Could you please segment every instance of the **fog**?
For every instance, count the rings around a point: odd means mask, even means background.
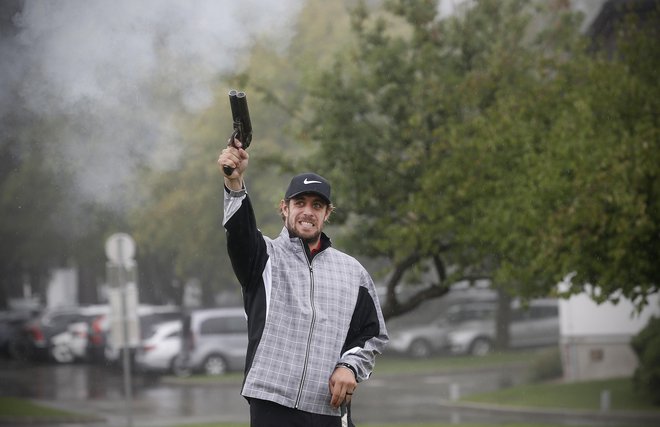
[[[212,86],[223,74],[242,70],[242,55],[257,36],[267,36],[271,45],[285,48],[292,35],[292,22],[304,2],[300,0],[185,1],[179,0],[112,1],[92,0],[16,1],[6,2],[2,7],[7,19],[2,28],[0,74],[0,118],[11,114],[14,120],[45,118],[58,121],[58,129],[47,137],[47,154],[55,164],[67,164],[75,175],[76,192],[80,199],[120,207],[126,203],[126,187],[138,162],[146,161],[152,167],[167,169],[176,165],[181,139],[175,120],[181,113],[195,113],[209,106],[213,100]],[[464,1],[439,2],[440,14],[445,16]],[[0,120],[2,135],[13,133],[12,120]],[[576,6],[588,13],[590,8],[578,1]]]
[[[13,121],[39,119],[58,120],[57,130],[45,138],[48,142],[47,154],[55,164],[68,164],[74,172],[81,199],[121,206],[124,191],[138,162],[145,161],[156,168],[169,168],[176,164],[180,138],[175,120],[181,113],[195,113],[209,106],[213,100],[211,88],[221,75],[242,69],[241,55],[256,37],[266,35],[274,44],[285,47],[290,37],[290,23],[302,4],[302,0],[182,1],[171,0],[117,1],[79,0],[27,1],[3,4],[5,20],[0,43],[0,74],[0,113],[3,136],[11,135]]]

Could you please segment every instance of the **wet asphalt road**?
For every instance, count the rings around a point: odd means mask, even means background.
[[[96,365],[57,365],[45,364],[31,365],[1,360],[0,370],[0,395],[30,398],[51,406],[97,416],[103,421],[71,424],[57,424],[61,426],[120,427],[125,426],[150,427],[209,422],[248,422],[248,405],[239,393],[240,380],[199,384],[162,379],[155,376],[133,375],[132,404],[128,407],[123,391],[123,378],[120,370]],[[415,375],[378,377],[377,371],[373,378],[359,386],[353,405],[354,420],[358,426],[367,423],[423,422],[476,423],[498,424],[520,422],[551,422],[562,425],[660,425],[660,417],[654,420],[630,419],[626,423],[611,417],[575,415],[563,412],[557,414],[547,413],[541,414],[516,411],[493,411],[486,408],[457,406],[451,400],[458,395],[493,390],[524,382],[525,369],[516,366],[502,369],[442,374],[430,376]]]

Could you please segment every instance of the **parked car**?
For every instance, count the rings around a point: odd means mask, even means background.
[[[89,322],[84,321],[70,323],[66,330],[52,337],[51,342],[50,354],[54,360],[60,363],[70,363],[79,360],[87,359],[88,355],[88,337],[90,326]]]
[[[171,320],[180,320],[182,316],[180,308],[172,305],[139,305],[137,309],[137,314],[139,323],[138,330],[138,340],[142,340],[146,336],[151,335],[151,328],[156,324]],[[96,323],[93,327],[101,331],[102,339],[104,350],[103,350],[105,361],[109,363],[121,363],[122,359],[122,352],[121,348],[115,346],[109,338],[111,333],[112,321],[112,316],[109,314],[101,319],[97,319]],[[136,348],[131,348],[131,360],[133,360]]]
[[[96,316],[91,320],[88,331],[87,350],[89,359],[96,362],[105,361],[105,350],[107,338],[107,333],[109,314],[102,314],[97,316]]]
[[[388,324],[390,339],[387,351],[404,354],[417,358],[426,358],[433,354],[467,354],[482,355],[492,351],[495,341],[497,302],[491,298],[464,300],[448,304],[440,302],[431,305],[412,316],[395,319]],[[559,341],[559,327],[558,306],[556,300],[533,300],[528,308],[524,308],[515,302],[512,307],[510,329],[510,348],[556,345]]]
[[[23,325],[31,318],[31,314],[26,311],[0,311],[0,356],[5,357],[13,357],[12,346],[15,341],[19,339]]]
[[[181,347],[181,340],[182,320],[172,320],[150,326],[150,331],[145,336],[137,350],[135,360],[137,369],[144,372],[170,372],[179,376],[184,376],[189,374],[189,370],[181,369],[177,362]]]
[[[444,312],[432,311],[427,311],[419,315],[411,316],[406,316],[392,321],[388,323],[388,330],[390,338],[386,351],[400,354],[404,354],[416,358],[426,358],[435,353],[443,352],[447,346],[446,336],[447,332],[447,321]]]
[[[69,325],[75,322],[90,322],[94,317],[109,312],[109,306],[105,305],[92,305],[79,307],[61,308],[44,311],[29,321],[25,323],[19,336],[13,344],[14,348],[14,352],[18,357],[26,359],[40,358],[45,359],[50,359],[52,355],[51,351],[53,346],[52,339],[53,337],[66,331]]]
[[[179,363],[182,367],[186,367],[195,372],[200,372],[210,375],[222,375],[228,371],[239,370],[243,369],[248,346],[247,322],[244,310],[240,308],[196,309],[184,317],[182,349]]]
[[[559,327],[558,304],[555,299],[532,300],[527,307],[515,303],[512,307],[509,329],[509,348],[520,348],[556,345],[559,341],[560,331]],[[454,325],[446,336],[451,353],[458,354],[484,355],[492,351],[496,336],[495,327],[496,306],[492,304],[471,304],[457,310],[450,316],[450,320]]]
[[[388,321],[387,325],[390,338],[386,351],[390,353],[407,355],[414,358],[426,358],[434,354],[440,354],[447,353],[448,347],[447,334],[452,326],[449,315],[459,307],[478,302],[494,304],[494,295],[490,292],[483,292],[476,295],[472,293],[468,295],[461,294],[449,296],[445,298],[438,298],[426,301],[413,311]]]

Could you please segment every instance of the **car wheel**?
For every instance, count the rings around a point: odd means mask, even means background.
[[[471,355],[479,356],[483,356],[491,352],[493,345],[492,341],[490,339],[483,337],[478,337],[471,343],[469,351]]]
[[[222,356],[218,355],[209,355],[206,359],[203,365],[204,372],[208,375],[224,375],[227,371],[227,364],[225,360]]]
[[[64,345],[57,345],[51,348],[51,355],[53,359],[59,363],[72,363],[74,360],[74,354],[68,346]]]
[[[415,339],[410,345],[408,349],[408,353],[411,357],[418,358],[427,358],[431,356],[432,352],[432,348],[429,342],[423,339]]]

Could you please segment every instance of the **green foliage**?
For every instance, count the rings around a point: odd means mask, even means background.
[[[145,170],[137,184],[144,200],[128,220],[99,206],[84,204],[77,199],[67,165],[54,165],[48,153],[48,136],[68,124],[65,117],[52,117],[48,123],[26,118],[4,117],[11,132],[0,144],[0,277],[5,283],[20,284],[25,270],[44,275],[51,266],[70,262],[87,266],[91,286],[103,273],[102,239],[110,232],[123,228],[137,237],[141,271],[163,283],[197,277],[210,289],[236,287],[226,255],[221,219],[221,179],[214,162],[231,130],[226,94],[228,86],[246,89],[255,130],[248,183],[262,231],[273,236],[282,225],[275,208],[291,173],[312,169],[332,179],[338,209],[333,219],[333,241],[356,255],[388,261],[388,316],[408,310],[425,298],[442,295],[454,281],[489,278],[519,297],[546,296],[567,273],[575,272],[571,292],[581,292],[586,282],[599,285],[599,301],[623,295],[643,305],[647,294],[658,290],[660,241],[660,140],[658,128],[660,51],[657,13],[646,17],[645,26],[631,16],[616,30],[616,52],[588,53],[589,41],[579,32],[580,18],[561,8],[543,10],[544,2],[480,0],[451,17],[439,20],[435,1],[388,0],[381,6],[360,2],[349,15],[342,2],[306,1],[288,49],[273,48],[267,40],[257,39],[240,75],[219,77],[216,103],[198,117],[181,116],[177,126],[184,131],[181,162],[168,171]],[[427,281],[429,267],[435,268],[434,287],[407,306],[392,297],[405,276]]]
[[[23,296],[23,284],[28,280],[35,295],[45,295],[45,286],[52,267],[76,265],[85,272],[81,280],[80,296],[84,297],[94,289],[97,274],[88,272],[103,270],[105,263],[102,246],[104,227],[116,224],[116,219],[107,210],[80,201],[75,192],[70,166],[63,165],[53,159],[47,135],[56,134],[68,121],[62,117],[52,117],[47,120],[31,116],[26,117],[17,114],[2,117],[2,126],[6,131],[0,144],[0,306],[9,297]]]
[[[2,158],[3,162],[0,199],[0,217],[4,219],[0,224],[0,252],[5,266],[38,263],[39,258],[50,255],[62,236],[57,233],[55,214],[60,204],[59,198],[64,194],[62,187],[65,181],[59,180],[52,171],[45,167],[45,157],[42,149],[31,140],[26,141],[15,140],[2,147]]]
[[[96,418],[69,412],[44,406],[19,398],[2,396],[0,399],[0,412],[1,416],[16,420],[25,418],[27,422],[43,422],[49,420],[54,422],[60,420],[76,422],[89,421],[89,422],[98,421]]]
[[[623,295],[643,305],[645,295],[657,291],[660,264],[656,260],[660,242],[658,196],[660,157],[657,115],[660,89],[651,72],[660,66],[656,26],[639,27],[625,26],[618,33],[618,55],[589,54],[589,41],[580,31],[581,18],[565,9],[544,9],[535,2],[481,0],[454,17],[438,20],[434,2],[392,1],[387,2],[387,13],[356,9],[353,19],[356,47],[339,53],[334,67],[322,73],[311,89],[313,116],[306,129],[317,147],[311,157],[324,159],[322,173],[328,175],[337,189],[339,207],[344,211],[348,230],[344,241],[359,253],[390,260],[393,272],[389,283],[387,316],[401,311],[393,289],[405,271],[431,258],[438,272],[438,289],[462,279],[488,278],[521,297],[548,296],[567,273],[574,272],[572,292],[581,292],[585,283],[599,284],[599,301]]]
[[[563,369],[559,347],[557,346],[539,352],[538,354],[534,359],[530,367],[530,380],[532,383],[560,379],[563,375]]]
[[[563,181],[569,188],[565,203],[548,216],[548,229],[542,255],[553,253],[558,265],[565,271],[575,270],[578,274],[573,281],[578,283],[597,283],[601,289],[601,300],[613,295],[620,288],[626,297],[644,304],[646,294],[657,291],[660,267],[654,254],[660,249],[660,203],[657,196],[660,190],[660,136],[658,118],[660,85],[648,68],[660,66],[660,48],[653,40],[658,38],[657,25],[639,29],[629,20],[618,32],[619,54],[612,60],[594,58],[582,75],[588,84],[575,90],[576,96],[571,109],[567,109],[571,122],[581,124],[581,129],[569,129],[568,119],[559,122],[562,127],[557,137],[564,139],[572,138],[577,146],[571,148],[577,152]],[[650,15],[651,22],[659,22],[658,12]]]
[[[181,161],[171,170],[145,170],[141,179],[144,193],[144,204],[133,213],[131,222],[138,245],[154,270],[171,270],[172,277],[181,283],[193,277],[199,279],[204,290],[204,304],[214,305],[213,294],[222,290],[240,292],[227,255],[224,229],[222,225],[222,201],[223,181],[215,160],[233,131],[227,93],[229,87],[244,90],[247,94],[254,134],[253,142],[248,151],[251,157],[246,184],[252,200],[260,229],[269,237],[278,234],[283,224],[276,209],[289,179],[282,172],[297,172],[290,159],[308,151],[307,147],[292,140],[288,135],[299,131],[290,125],[292,116],[306,116],[301,86],[311,67],[323,64],[329,51],[316,48],[320,44],[336,43],[338,47],[346,37],[347,16],[338,2],[309,1],[303,9],[296,24],[296,32],[287,50],[277,49],[270,40],[258,39],[245,59],[245,71],[233,76],[224,76],[217,82],[214,104],[199,115],[192,117],[182,116],[177,124],[186,138],[182,143]]]
[[[636,335],[632,338],[631,345],[639,361],[639,366],[635,371],[633,379],[635,387],[640,393],[648,396],[655,404],[660,405],[660,318],[652,317],[645,327]]]

